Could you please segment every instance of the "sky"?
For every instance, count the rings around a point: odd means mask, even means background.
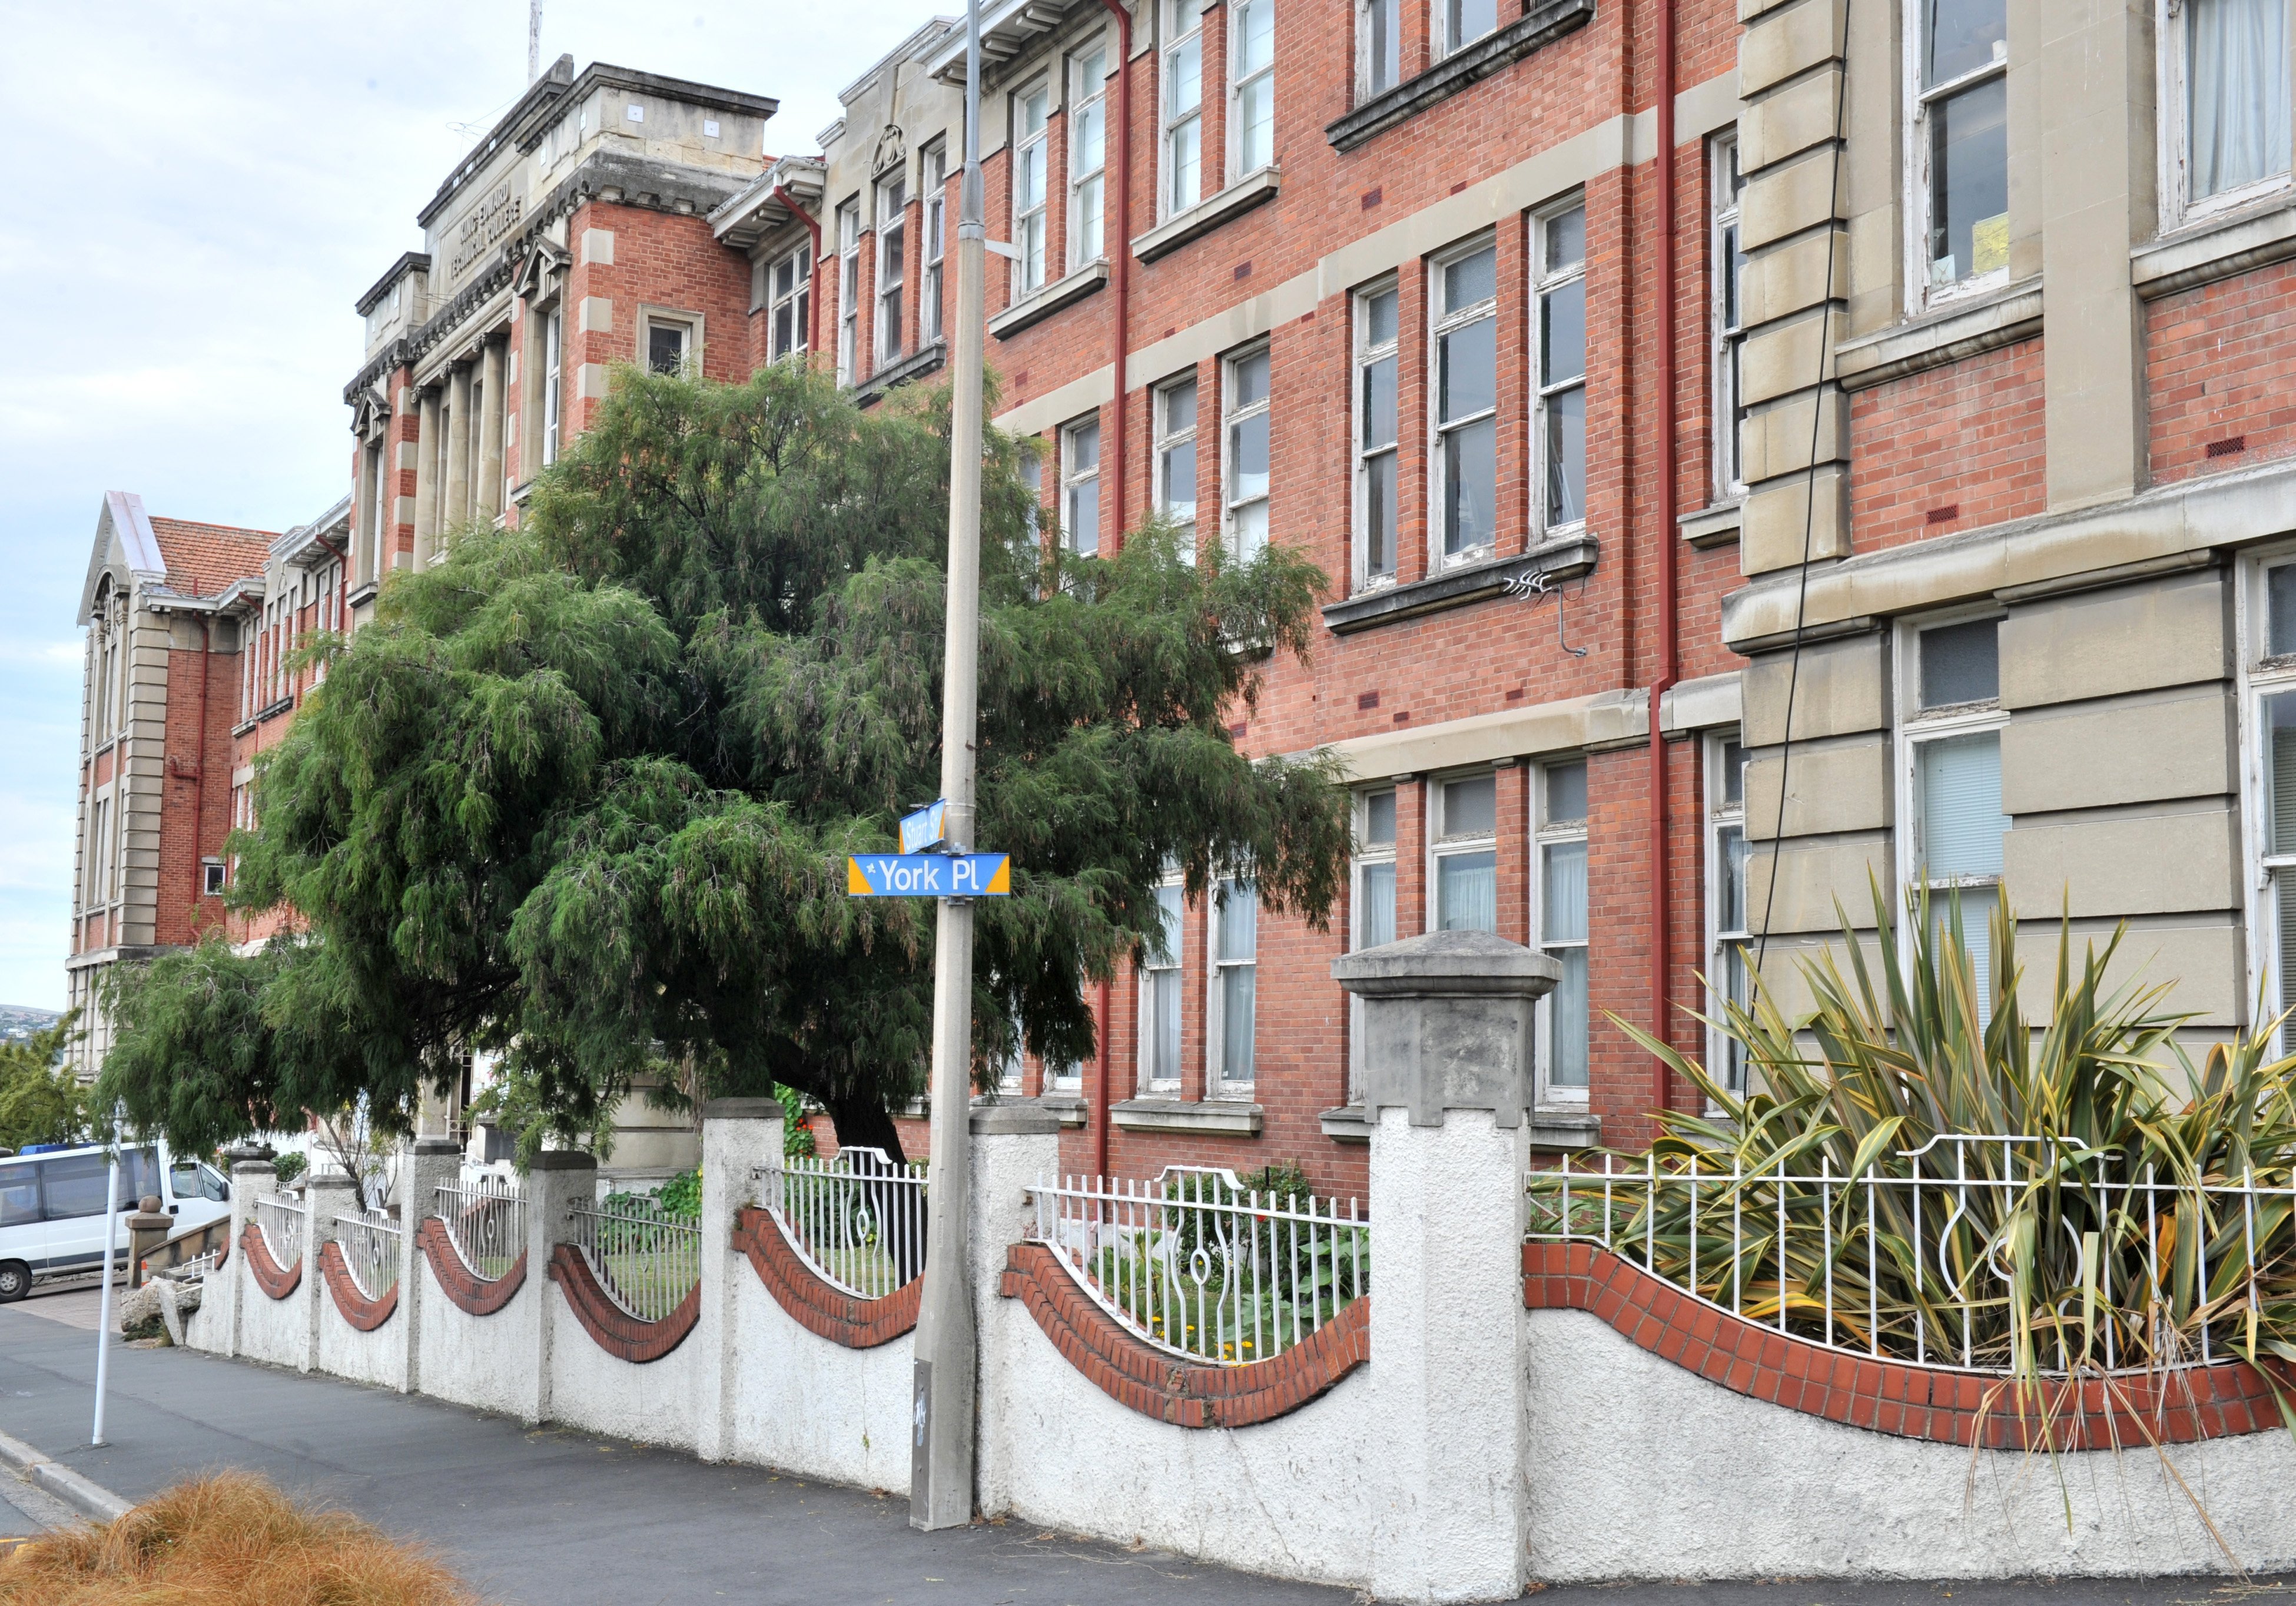
[[[422,246],[414,217],[451,167],[526,86],[527,0],[405,0],[387,9],[332,0],[91,4],[0,0],[0,102],[13,108],[12,204],[0,211],[0,1004],[60,1009],[64,1000],[83,636],[76,613],[104,492],[135,491],[154,514],[280,530],[311,519],[349,489],[348,416],[340,392],[363,356],[354,301],[403,251]],[[765,143],[773,153],[816,151],[816,135],[840,114],[834,94],[947,4],[771,0],[664,5],[610,0],[545,0],[541,60],[601,61],[778,97]]]

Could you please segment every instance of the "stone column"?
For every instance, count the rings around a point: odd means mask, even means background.
[[[337,1236],[336,1216],[352,1209],[354,1198],[350,1176],[340,1171],[312,1172],[305,1187],[306,1217],[303,1252],[303,1274],[296,1293],[306,1301],[307,1339],[305,1357],[299,1363],[299,1370],[308,1372],[320,1369],[320,1323],[326,1319],[325,1307],[330,1301],[320,1261],[321,1248]]]
[[[436,551],[442,490],[439,481],[439,455],[442,426],[440,389],[435,386],[422,392],[418,424],[413,566],[418,569],[427,567]]]
[[[446,456],[443,490],[438,532],[442,545],[449,531],[470,517],[471,505],[472,432],[470,429],[472,372],[468,362],[452,369],[446,417]]]
[[[1009,1509],[1010,1467],[1019,1451],[1006,1438],[1015,1417],[1012,1400],[1032,1389],[1026,1348],[1011,1342],[1015,1334],[1034,1338],[1038,1330],[1016,1302],[1001,1299],[999,1288],[1010,1246],[1025,1237],[1035,1217],[1026,1190],[1040,1180],[1055,1181],[1059,1174],[1059,1111],[1040,1104],[1019,1102],[974,1106],[970,1112],[972,1141],[968,1239],[978,1340],[975,1446],[975,1506],[993,1515]]]
[[[505,340],[488,340],[482,356],[481,403],[477,421],[476,516],[489,520],[502,512],[504,487],[504,448],[505,416],[508,397],[505,376],[507,346]]]
[[[739,1395],[739,1335],[734,1293],[740,1279],[750,1275],[732,1241],[735,1214],[756,1197],[755,1172],[782,1154],[783,1110],[776,1098],[718,1099],[705,1102],[702,1112],[701,1301],[696,1331],[692,1339],[706,1359],[696,1422],[696,1455],[712,1463],[735,1457],[734,1418]]]
[[[419,1234],[424,1222],[439,1214],[436,1189],[460,1178],[461,1148],[450,1136],[420,1136],[402,1148],[400,1160],[400,1193],[398,1212],[401,1233],[398,1307],[395,1320],[400,1324],[406,1347],[403,1389],[410,1393],[421,1390],[421,1332],[423,1301],[430,1297]]]
[[[556,1246],[574,1240],[571,1207],[595,1201],[597,1164],[593,1155],[575,1151],[550,1151],[536,1155],[526,1179],[528,1235],[527,1280],[538,1299],[531,1392],[521,1403],[521,1415],[533,1423],[548,1420],[552,1406],[551,1378],[554,1336],[549,1298],[549,1266]],[[577,1335],[577,1342],[590,1342],[586,1336]]]
[[[1486,932],[1439,931],[1343,956],[1332,963],[1335,979],[1364,1002],[1365,1113],[1372,1125],[1369,1187],[1375,1269],[1370,1330],[1372,1412],[1377,1420],[1408,1426],[1390,1439],[1377,1474],[1388,1486],[1373,1539],[1372,1594],[1382,1599],[1446,1601],[1516,1598],[1524,1585],[1528,1457],[1521,1262],[1536,1001],[1560,979],[1559,962]]]
[[[226,1274],[211,1280],[213,1286],[202,1289],[202,1311],[211,1295],[222,1300],[212,1326],[203,1320],[202,1329],[218,1332],[217,1351],[227,1356],[239,1353],[240,1323],[246,1278],[242,1238],[246,1229],[254,1220],[256,1198],[270,1193],[275,1186],[276,1170],[270,1158],[234,1158],[231,1164],[231,1212]]]

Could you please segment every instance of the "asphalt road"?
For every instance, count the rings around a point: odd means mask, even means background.
[[[540,1429],[434,1401],[172,1349],[114,1348],[106,1447],[88,1448],[97,1291],[92,1282],[0,1308],[0,1427],[132,1501],[206,1469],[236,1467],[261,1472],[299,1498],[347,1507],[387,1530],[429,1545],[491,1600],[511,1606],[732,1601],[832,1606],[1118,1606],[1142,1602],[1256,1606],[1353,1606],[1354,1593],[1250,1577],[1150,1551],[1132,1552],[1006,1521],[928,1536],[909,1529],[906,1498],[832,1487],[757,1468],[706,1465],[685,1454],[569,1430]],[[1789,1579],[1715,1585],[1640,1584],[1542,1591],[1544,1606],[2296,1606],[2296,1582],[2190,1579],[1849,1586]],[[58,1520],[59,1509],[40,1492],[0,1473],[0,1541]]]

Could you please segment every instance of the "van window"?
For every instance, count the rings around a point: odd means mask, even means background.
[[[105,1207],[109,1168],[107,1158],[98,1151],[42,1161],[40,1166],[45,1198],[45,1216],[49,1221],[103,1214]]]
[[[41,1217],[37,1169],[35,1165],[0,1166],[0,1228],[37,1222]]]
[[[174,1198],[180,1202],[204,1199],[217,1202],[228,1202],[228,1183],[212,1168],[193,1159],[181,1159],[171,1165],[169,1179]]]
[[[202,1197],[210,1201],[228,1203],[231,1196],[229,1182],[220,1172],[202,1163],[200,1168]]]

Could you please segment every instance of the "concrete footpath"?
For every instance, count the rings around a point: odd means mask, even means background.
[[[488,1600],[515,1606],[730,1601],[832,1605],[1087,1606],[1152,1601],[1267,1606],[1347,1606],[1354,1593],[1247,1577],[1153,1552],[1132,1552],[1005,1521],[927,1536],[908,1528],[906,1494],[873,1495],[570,1430],[539,1429],[433,1401],[171,1349],[113,1349],[107,1447],[88,1448],[95,1336],[78,1307],[94,1303],[94,1287],[0,1307],[0,1429],[131,1501],[207,1469],[240,1468],[265,1474],[297,1498],[347,1507],[388,1531],[428,1544]],[[2290,1583],[2191,1578],[2134,1584],[2049,1583],[1841,1586],[1794,1581],[1702,1586],[1647,1585],[1544,1591],[1540,1606],[2230,1606],[2296,1597]],[[35,1530],[57,1513],[38,1492],[0,1472],[0,1536]]]

